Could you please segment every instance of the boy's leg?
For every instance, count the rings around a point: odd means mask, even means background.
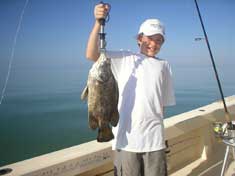
[[[164,149],[162,150],[151,152],[146,152],[144,155],[143,153],[144,167],[145,176],[167,176],[167,166],[165,150]]]
[[[137,153],[124,151],[118,150],[117,149],[114,153],[114,176],[141,176],[141,168],[142,162],[141,155]]]

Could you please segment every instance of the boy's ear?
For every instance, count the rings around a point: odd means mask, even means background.
[[[139,46],[140,46],[140,45],[142,42],[142,35],[138,35],[137,38],[137,42]]]
[[[142,35],[138,35],[137,37],[137,41],[141,41],[142,39]]]

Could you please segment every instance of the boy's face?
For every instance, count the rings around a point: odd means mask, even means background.
[[[139,35],[138,37],[138,41],[140,48],[140,52],[145,55],[151,57],[153,57],[159,52],[162,45],[164,41],[163,37],[159,34],[154,34],[156,35],[149,36]]]

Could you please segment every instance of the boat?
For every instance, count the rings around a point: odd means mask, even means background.
[[[219,122],[226,123],[224,118],[225,114],[223,107],[222,101],[217,101],[202,107],[177,115],[171,117],[164,120],[166,138],[167,150],[166,148],[168,167],[168,174],[171,176],[214,176],[221,175],[222,167],[227,146],[229,150],[229,155],[225,169],[225,175],[230,176],[235,174],[235,164],[232,158],[233,150],[225,142],[225,141],[216,135],[213,126],[214,122]],[[110,142],[99,143],[95,140],[86,143],[39,156],[4,166],[0,168],[0,175],[13,176],[95,176],[109,176],[113,175],[113,154]],[[230,96],[225,98],[225,99],[231,118],[235,117],[235,96]]]

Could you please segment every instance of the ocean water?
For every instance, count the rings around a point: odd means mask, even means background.
[[[86,102],[80,101],[80,95],[85,85],[88,71],[90,67],[89,63],[79,64],[72,67],[30,68],[19,67],[12,70],[11,76],[7,88],[5,97],[3,102],[0,106],[0,166],[12,163],[34,157],[40,155],[87,142],[96,138],[96,132],[89,129],[87,123],[87,109]],[[165,118],[169,118],[174,115],[194,109],[220,99],[219,89],[211,66],[200,66],[190,65],[186,66],[180,65],[172,67],[174,75],[174,83],[177,105],[166,109]],[[221,66],[218,70],[220,75],[222,87],[225,96],[230,96],[235,94],[235,81],[233,76],[235,72],[231,66]],[[2,89],[6,71],[2,68],[0,76],[0,88]]]

